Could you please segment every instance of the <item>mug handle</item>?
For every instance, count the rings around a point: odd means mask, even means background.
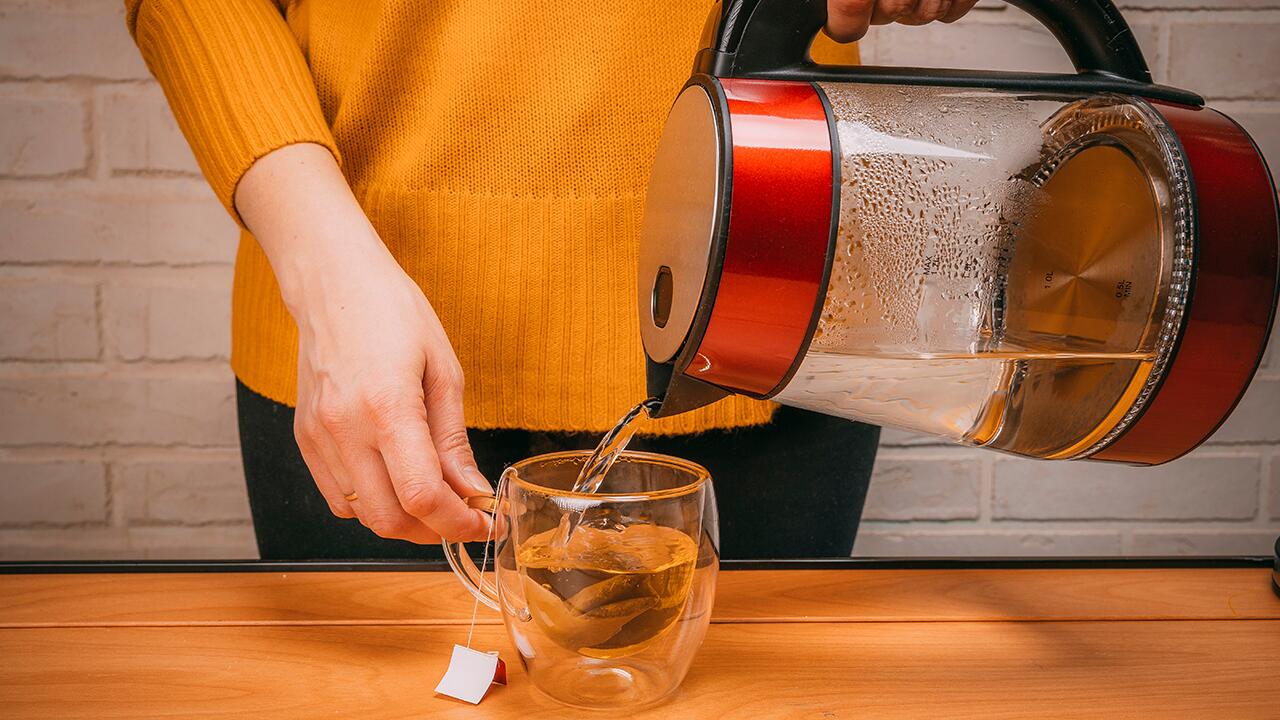
[[[462,542],[442,540],[441,544],[444,552],[445,558],[456,577],[478,600],[493,610],[500,610],[497,586],[483,575],[468,555]],[[493,523],[497,523],[498,499],[493,495],[466,497],[466,502],[469,507],[488,513],[494,518]]]

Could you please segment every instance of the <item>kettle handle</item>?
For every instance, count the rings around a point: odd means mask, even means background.
[[[1081,73],[1108,73],[1141,83],[1152,83],[1151,74],[1135,37],[1117,7],[1109,0],[1004,0],[1010,4],[1032,16],[1052,33],[1067,53],[1077,71]]]
[[[722,77],[767,76],[773,72],[797,69],[812,65],[807,53],[811,42],[827,21],[826,0],[725,0],[717,24],[713,14],[708,28],[715,36],[705,37],[703,47],[718,57],[708,58],[699,57],[700,71]],[[1055,36],[1081,75],[1107,75],[1146,85],[1152,82],[1150,72],[1132,32],[1111,0],[1004,0],[1034,17]]]

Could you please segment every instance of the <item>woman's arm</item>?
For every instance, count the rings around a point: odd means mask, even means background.
[[[266,154],[290,144],[308,142],[324,146],[337,156],[337,146],[324,116],[307,63],[277,4],[271,0],[125,0],[127,24],[144,60],[159,83],[177,121],[214,193],[232,214],[234,188],[253,163]]]
[[[264,246],[300,332],[297,434],[305,458],[320,489],[337,515],[356,516],[380,535],[422,542],[436,542],[440,533],[458,540],[483,538],[488,527],[486,516],[465,506],[460,497],[491,491],[476,469],[467,443],[461,404],[462,382],[457,360],[430,305],[390,255],[356,203],[335,161],[338,153],[305,60],[276,2],[269,0],[126,0],[128,26],[151,71],[161,84],[175,116],[215,194]]]
[[[355,516],[379,535],[426,543],[440,539],[483,539],[488,529],[487,516],[466,506],[461,497],[490,493],[490,486],[477,469],[468,444],[462,406],[463,374],[440,322],[418,286],[402,271],[356,202],[331,153],[316,145],[297,143],[258,159],[241,181],[234,198],[239,214],[267,253],[288,308],[299,326],[298,397],[295,430],[303,456],[333,512],[342,517]],[[350,502],[343,497],[354,492],[358,498]]]

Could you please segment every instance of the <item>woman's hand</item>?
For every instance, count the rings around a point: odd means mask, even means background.
[[[836,42],[850,42],[863,38],[871,25],[881,25],[896,22],[909,25],[920,25],[935,21],[951,23],[963,16],[974,6],[977,0],[828,0],[828,16],[826,32]]]
[[[491,493],[491,487],[476,467],[467,438],[462,405],[463,373],[432,306],[387,250],[352,195],[330,152],[316,144],[301,144],[284,147],[260,159],[244,176],[236,192],[236,208],[268,255],[286,303],[299,328],[298,387],[295,435],[316,483],[335,516],[356,518],[378,535],[421,543],[484,539],[488,530],[488,516],[467,506],[462,498]]]

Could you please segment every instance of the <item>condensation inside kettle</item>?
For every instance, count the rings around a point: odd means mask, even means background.
[[[1161,372],[1179,317],[1189,248],[1181,183],[1186,181],[1158,116],[1140,101],[1110,95],[1078,99],[932,87],[822,83],[836,119],[841,156],[839,230],[828,293],[808,356],[778,399],[785,403],[889,426],[1040,457],[1077,457],[1113,436],[1136,414]]]

